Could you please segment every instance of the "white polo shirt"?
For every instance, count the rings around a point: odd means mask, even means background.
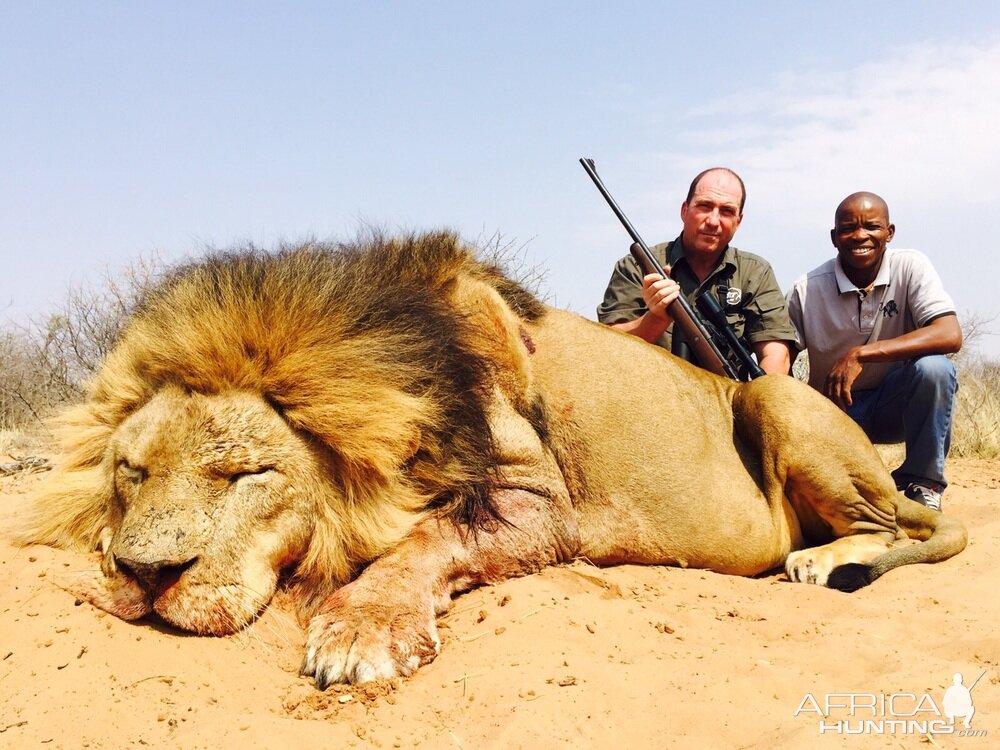
[[[926,256],[915,250],[887,248],[872,289],[867,295],[848,279],[837,256],[798,279],[788,295],[789,316],[796,331],[798,348],[807,350],[809,361],[809,385],[821,391],[830,368],[849,349],[871,341],[891,339],[926,325],[937,317],[955,312],[954,302],[944,289],[939,276]],[[888,373],[904,364],[900,362],[866,363],[853,386],[854,391],[875,388]],[[879,316],[882,322],[875,338],[871,337]]]

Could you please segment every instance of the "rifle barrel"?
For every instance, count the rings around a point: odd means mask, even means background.
[[[690,346],[702,367],[716,374],[738,379],[738,374],[722,354],[704,325],[698,318],[690,303],[680,294],[667,308],[676,323],[684,332]],[[634,242],[630,249],[643,275],[654,273],[666,278],[668,275],[604,185],[596,171],[594,160],[580,157],[579,161]]]
[[[650,252],[647,246],[605,186],[597,173],[593,159],[587,158],[581,158],[579,161],[619,220],[631,237],[633,241],[638,243],[645,252]]]

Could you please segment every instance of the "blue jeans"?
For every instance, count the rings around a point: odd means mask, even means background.
[[[888,443],[905,442],[906,454],[904,461],[891,475],[901,489],[911,482],[943,488],[947,485],[944,475],[944,463],[950,447],[954,405],[958,384],[955,365],[943,355],[929,355],[908,362],[888,375],[879,386],[873,389],[852,391],[853,405],[847,409],[847,414],[862,427],[873,443]]]

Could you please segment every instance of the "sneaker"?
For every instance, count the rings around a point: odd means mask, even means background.
[[[904,495],[932,510],[941,512],[942,497],[940,492],[927,486],[917,483],[911,483],[904,489]]]

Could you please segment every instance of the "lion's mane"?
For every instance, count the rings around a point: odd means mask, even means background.
[[[80,404],[67,410],[58,421],[64,456],[59,472],[45,485],[30,517],[22,521],[21,540],[94,550],[102,531],[120,511],[114,502],[108,444],[114,430],[161,389],[172,385],[196,393],[247,391],[262,395],[295,429],[328,447],[344,502],[321,504],[309,553],[300,565],[300,574],[344,579],[359,560],[346,560],[343,547],[373,556],[396,541],[383,517],[437,510],[472,526],[497,517],[487,491],[497,460],[486,413],[494,365],[470,343],[481,333],[448,302],[460,274],[487,282],[525,320],[537,319],[545,309],[529,292],[503,275],[496,266],[481,262],[450,231],[391,238],[372,233],[351,243],[312,243],[267,253],[253,248],[217,253],[171,272],[163,283],[147,293]]]

